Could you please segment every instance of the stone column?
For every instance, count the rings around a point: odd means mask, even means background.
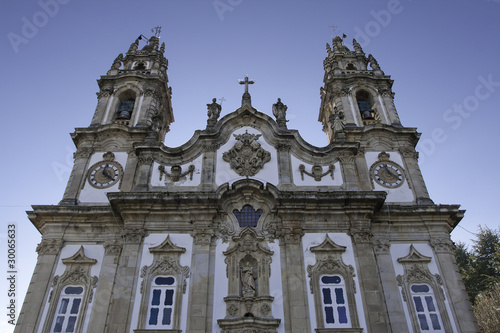
[[[75,159],[73,167],[63,198],[59,204],[62,205],[74,205],[78,202],[77,198],[86,174],[86,169],[88,162],[89,158],[93,152],[93,148],[81,147],[83,148],[78,148],[75,154]]]
[[[202,188],[206,190],[210,190],[214,188],[215,184],[215,175],[216,155],[216,151],[221,145],[203,145],[204,154],[203,152],[202,169],[201,180]]]
[[[281,263],[282,271],[283,298],[284,312],[285,316],[284,321],[285,331],[292,333],[301,333],[310,331],[310,323],[307,293],[307,281],[305,273],[301,240],[303,233],[302,228],[291,228],[286,230],[280,240]]]
[[[430,198],[418,164],[418,153],[412,148],[406,147],[400,149],[400,152],[406,167],[406,175],[412,185],[416,198],[417,204],[433,204],[433,202]]]
[[[54,271],[63,241],[59,239],[43,239],[41,243],[37,246],[38,258],[36,266],[26,295],[24,301],[22,309],[19,315],[17,324],[14,333],[36,332],[38,327],[42,327],[44,323],[40,323],[41,317],[44,307],[48,305],[47,301],[48,291],[51,286]],[[44,320],[52,320],[52,318],[47,318]],[[56,302],[59,300],[51,300]]]
[[[290,150],[291,146],[286,143],[278,143],[277,147],[278,162],[279,178],[279,182],[278,186],[282,189],[292,186],[292,172],[291,167]]]
[[[459,332],[464,333],[471,332],[479,332],[479,328],[466,292],[456,261],[454,253],[454,247],[448,236],[447,238],[437,238],[431,239],[431,246],[433,247],[442,278],[445,283],[447,299],[452,311],[452,316]]]
[[[144,230],[140,228],[135,229],[129,228],[125,228],[125,238],[123,247],[119,262],[112,295],[111,306],[109,307],[107,329],[103,332],[110,333],[119,333],[128,332],[130,329],[131,315],[135,301],[139,302],[141,300],[135,300],[134,297],[140,269],[139,264],[140,256],[142,252],[141,247],[144,236]]]
[[[211,245],[214,234],[213,230],[196,230],[193,234],[194,242],[191,267],[190,282],[190,290],[188,312],[187,332],[194,333],[202,333],[209,332],[211,328],[212,311],[207,310],[212,308],[213,298],[213,276],[209,273],[213,271],[214,260],[211,255]]]
[[[372,234],[370,228],[360,226],[369,224],[369,220],[354,213],[351,217],[351,222],[355,227],[350,229],[350,234],[352,238],[354,247],[354,254],[357,259],[358,267],[358,277],[362,296],[367,328],[367,332],[374,333],[384,333],[391,332],[389,320],[381,282],[372,243]]]
[[[383,240],[379,240],[374,246],[374,250],[376,255],[377,265],[379,272],[390,322],[391,332],[404,333],[409,333],[408,326],[404,311],[404,306],[401,300],[401,295],[397,284],[395,272],[390,253],[390,245],[389,241]]]
[[[344,180],[344,186],[345,190],[360,190],[355,161],[355,157],[353,153],[349,151],[339,152],[339,159],[341,164],[342,172]]]
[[[122,242],[119,240],[107,240],[104,244],[105,252],[99,276],[99,282],[95,294],[93,302],[92,311],[87,331],[90,332],[104,332],[105,328],[108,311],[111,303],[113,286],[117,274],[117,266],[122,247]]]

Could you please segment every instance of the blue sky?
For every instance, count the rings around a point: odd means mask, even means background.
[[[332,39],[332,25],[337,26],[337,33],[347,35],[346,44],[351,48],[353,36],[361,43],[366,54],[373,54],[384,72],[394,79],[395,104],[403,125],[418,128],[422,135],[419,147],[422,172],[432,199],[437,203],[458,203],[467,211],[464,219],[452,234],[452,240],[469,242],[474,236],[462,228],[476,233],[478,225],[499,228],[496,208],[499,203],[498,149],[495,144],[500,120],[500,69],[499,64],[500,0],[410,1],[312,0],[308,1],[260,0],[183,0],[108,1],[48,0],[34,1],[4,0],[0,5],[1,65],[0,96],[3,103],[3,125],[0,143],[4,162],[0,167],[5,178],[0,195],[2,223],[0,229],[1,253],[6,253],[5,243],[8,223],[16,223],[19,255],[18,305],[22,303],[36,260],[35,248],[41,237],[24,214],[32,204],[57,204],[62,197],[71,168],[74,146],[68,134],[76,127],[89,126],[96,105],[97,79],[107,71],[118,54],[126,51],[139,34],[151,35],[151,27],[162,25],[161,41],[166,43],[166,56],[169,60],[168,74],[173,91],[174,122],[164,144],[176,147],[188,140],[196,129],[206,126],[206,105],[214,98],[224,98],[221,117],[233,111],[241,104],[242,87],[236,82],[248,74],[255,84],[250,87],[253,107],[272,116],[271,108],[279,96],[288,107],[289,128],[298,129],[305,140],[320,147],[328,143],[317,119],[320,101],[319,90],[323,83],[323,60],[326,55],[325,44]],[[8,325],[0,322],[0,332],[11,332]],[[0,260],[3,272],[6,260]]]

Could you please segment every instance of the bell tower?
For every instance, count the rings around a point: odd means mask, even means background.
[[[332,46],[326,44],[327,56],[324,61],[324,85],[321,89],[321,102],[319,120],[323,125],[323,129],[327,134],[330,142],[335,141],[335,131],[339,132],[339,126],[352,127],[363,127],[369,124],[378,123],[396,126],[401,126],[393,101],[394,94],[392,90],[393,80],[382,71],[377,61],[371,54],[366,56],[358,42],[353,38],[353,51],[343,44],[343,39],[337,36],[332,40]],[[341,119],[342,123],[336,124],[336,119]]]
[[[153,36],[147,39],[142,35],[133,42],[125,55],[119,54],[114,61],[109,71],[98,80],[99,90],[97,94],[98,102],[90,126],[86,128],[78,128],[71,135],[77,148],[73,169],[61,204],[72,205],[82,202],[105,202],[106,193],[112,191],[129,191],[133,189],[134,169],[138,160],[133,147],[133,142],[163,142],[171,124],[174,120],[171,98],[171,89],[168,84],[167,68],[168,62],[164,55],[165,43],[159,44],[159,37]],[[140,40],[146,40],[146,44],[140,49]]]

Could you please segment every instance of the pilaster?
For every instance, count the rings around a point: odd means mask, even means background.
[[[133,190],[143,192],[149,190],[149,181],[152,167],[154,160],[153,155],[140,155],[138,158],[138,163]]]
[[[352,152],[348,151],[343,152],[339,153],[339,158],[341,165],[342,171],[344,178],[344,185],[346,190],[360,190],[355,161],[356,157]]]
[[[448,236],[447,238],[435,238],[431,239],[431,245],[436,255],[437,261],[442,279],[445,281],[446,293],[447,298],[453,313],[453,318],[457,327],[459,332],[464,333],[479,332],[479,328],[467,295],[456,261],[454,253],[454,246]]]
[[[292,181],[292,172],[291,167],[290,150],[291,146],[286,143],[278,143],[277,147],[278,161],[279,178],[279,182],[278,186],[283,189],[292,186],[293,182]]]
[[[302,228],[291,228],[284,231],[279,241],[281,250],[281,254],[283,294],[283,299],[285,318],[284,323],[286,332],[295,333],[301,333],[310,331],[310,322],[308,306],[307,291],[307,282],[306,280],[301,240],[303,233]]]
[[[433,204],[433,202],[430,198],[418,164],[418,152],[411,148],[401,148],[400,152],[405,164],[407,171],[407,175],[414,190],[415,195],[417,204]]]
[[[48,292],[53,276],[58,256],[64,242],[60,239],[43,239],[41,243],[37,245],[38,259],[22,308],[14,333],[36,332],[38,327],[44,324],[40,322],[43,310],[48,303],[46,303]]]
[[[111,305],[109,308],[107,327],[105,333],[119,333],[128,332],[130,329],[131,316],[134,303],[135,287],[138,279],[139,269],[139,262],[142,251],[141,250],[143,239],[145,234],[143,229],[139,228],[135,229],[127,227],[124,231],[124,243],[119,262],[111,300]]]
[[[75,154],[75,159],[72,171],[64,194],[63,198],[59,204],[62,205],[74,205],[78,203],[78,195],[82,185],[83,178],[85,177],[85,173],[89,158],[93,152],[93,148],[82,147],[84,148],[79,148]]]

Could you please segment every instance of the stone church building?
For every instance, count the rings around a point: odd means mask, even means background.
[[[318,148],[304,141],[296,130],[287,128],[286,106],[280,99],[272,106],[273,118],[252,107],[248,78],[241,82],[244,90],[241,107],[220,118],[221,107],[215,99],[207,105],[207,125],[180,147],[171,148],[162,144],[174,118],[163,43],[155,35],[145,42],[136,40],[125,53],[115,59],[110,70],[99,79],[98,103],[90,125],[71,134],[76,147],[73,170],[60,204],[36,206],[27,215],[43,236],[37,248],[38,261],[14,332],[71,332],[156,333],[160,332],[265,333],[343,332],[356,333],[479,332],[456,265],[450,233],[464,216],[458,205],[435,204],[430,198],[421,173],[415,148],[420,135],[415,128],[402,126],[393,102],[392,79],[382,71],[374,56],[366,54],[354,39],[352,51],[338,36],[327,47],[319,118],[330,144]]]

